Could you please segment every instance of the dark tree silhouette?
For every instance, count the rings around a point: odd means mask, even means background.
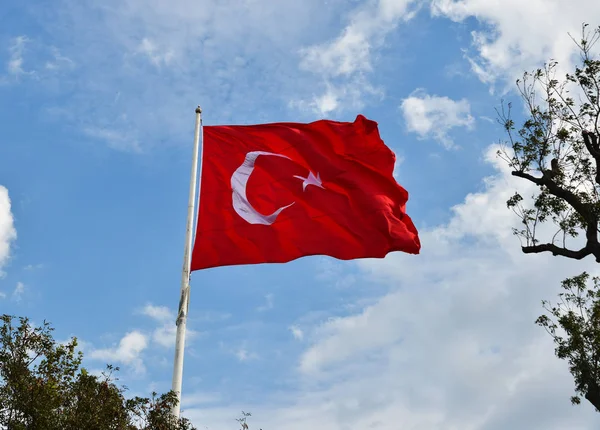
[[[573,74],[567,74],[563,80],[556,79],[557,63],[553,61],[532,73],[525,73],[522,79],[516,83],[527,110],[527,118],[517,132],[510,114],[510,103],[498,110],[500,120],[509,138],[498,154],[510,165],[512,175],[536,185],[538,190],[532,197],[531,204],[526,206],[524,197],[517,192],[506,203],[520,217],[522,227],[513,230],[520,239],[523,253],[527,254],[548,252],[554,255],[578,260],[591,256],[600,263],[599,221],[600,212],[600,61],[593,56],[593,48],[600,38],[600,27],[592,31],[584,24],[580,41],[573,39],[581,54],[580,61]],[[560,294],[558,304],[553,306],[544,300],[545,314],[536,321],[552,335],[556,346],[555,353],[560,358],[568,361],[575,383],[576,396],[572,397],[573,403],[579,403],[582,395],[600,412],[600,296],[598,279],[594,278],[591,283],[587,272],[563,281],[564,292]],[[552,224],[555,228],[551,235],[539,238],[541,224]]]

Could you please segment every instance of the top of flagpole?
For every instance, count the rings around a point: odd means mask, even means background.
[[[195,108],[195,113],[200,114],[202,113],[202,110],[200,106],[197,106],[196,110]]]

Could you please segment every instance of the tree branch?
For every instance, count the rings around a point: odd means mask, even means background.
[[[596,382],[592,381],[587,384],[587,389],[585,393],[585,398],[595,407],[597,411],[600,411],[600,388]]]
[[[595,180],[598,185],[600,185],[600,149],[597,137],[594,133],[586,131],[582,132],[583,138],[586,148],[590,154],[594,158],[596,166],[596,173]]]
[[[565,248],[561,248],[553,244],[540,244],[542,245],[527,246],[522,248],[523,253],[528,254],[532,253],[551,252],[555,256],[563,256],[568,258],[580,260],[593,253],[592,252],[591,248],[587,245],[579,250],[576,251]]]
[[[510,173],[512,174],[512,176],[520,177],[521,178],[526,179],[535,184],[540,186],[544,185],[542,179],[544,178],[536,178],[533,176],[527,173],[519,171],[514,171]]]
[[[546,186],[551,194],[564,200],[568,203],[590,224],[598,224],[593,215],[586,206],[576,194],[559,186],[556,182],[552,181],[548,175],[544,174],[541,178],[537,178],[527,173],[519,171],[514,171],[510,173],[514,176],[529,180],[531,182],[539,186]]]
[[[583,131],[582,135],[587,149],[594,158],[600,158],[600,148],[598,144],[598,140],[594,133],[587,131]]]
[[[553,244],[546,244],[522,247],[523,253],[531,253],[552,252],[553,255],[559,255],[574,259],[581,259],[592,253],[595,257],[597,262],[600,262],[600,245],[598,241],[598,218],[578,196],[573,192],[563,188],[553,181],[548,172],[545,172],[541,178],[537,178],[527,173],[519,171],[512,171],[511,175],[525,179],[541,187],[545,186],[552,195],[562,199],[566,202],[578,213],[582,216],[586,224],[586,246],[578,251],[561,248]],[[598,152],[600,160],[600,148]],[[594,144],[592,149],[598,145]]]

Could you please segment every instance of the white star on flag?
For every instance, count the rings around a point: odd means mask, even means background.
[[[319,173],[315,176],[312,171],[309,171],[308,177],[304,177],[296,175],[293,177],[303,180],[303,191],[305,191],[307,186],[311,185],[319,187],[323,189],[324,189]]]

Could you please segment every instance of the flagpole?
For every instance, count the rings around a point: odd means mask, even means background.
[[[172,409],[172,412],[175,417],[179,417],[180,411],[183,368],[187,315],[189,307],[190,289],[189,281],[190,277],[191,252],[192,248],[193,233],[194,213],[198,168],[200,133],[202,124],[201,109],[199,105],[195,110],[196,116],[191,173],[186,228],[186,233],[183,266],[181,282],[181,293],[177,318],[176,323],[177,326],[174,365],[173,371],[172,390],[176,393],[178,402]]]

